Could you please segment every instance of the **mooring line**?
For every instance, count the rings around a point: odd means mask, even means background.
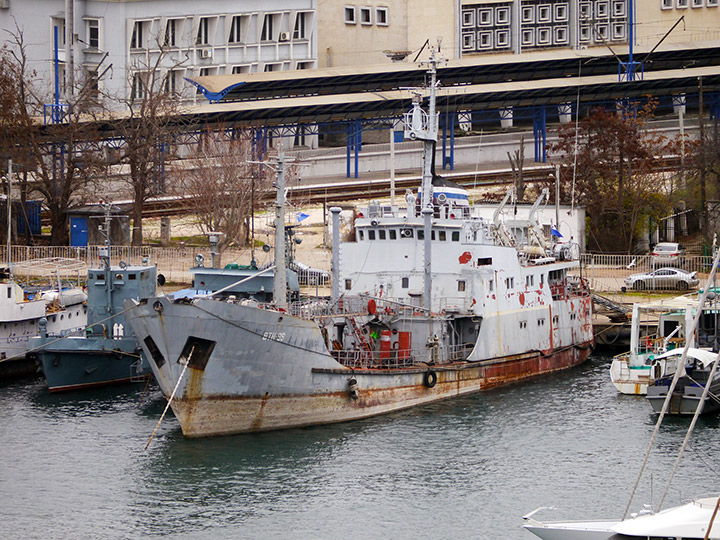
[[[189,364],[189,360],[186,360],[185,364],[171,395],[162,414],[145,447],[145,450],[147,450],[168,410],[175,395],[181,381],[187,369]]]

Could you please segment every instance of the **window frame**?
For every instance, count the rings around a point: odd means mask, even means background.
[[[361,6],[359,10],[359,19],[360,25],[365,26],[371,26],[373,23],[373,18],[372,7],[368,6]]]
[[[375,20],[377,26],[389,26],[389,8],[384,6],[375,8]]]
[[[146,49],[146,45],[144,39],[144,26],[147,21],[141,20],[137,20],[133,22],[133,27],[131,35],[130,44],[130,50],[142,50]]]
[[[86,36],[86,45],[88,49],[96,50],[98,51],[103,50],[104,43],[103,42],[103,19],[96,17],[84,17]],[[97,32],[96,38],[91,38],[92,23],[96,23],[95,29]],[[93,45],[93,39],[96,39],[96,45]]]
[[[345,24],[352,25],[357,24],[357,10],[356,6],[346,5],[345,4],[344,8],[344,20]]]

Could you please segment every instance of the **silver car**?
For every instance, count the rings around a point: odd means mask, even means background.
[[[681,269],[670,267],[665,267],[646,273],[631,274],[625,281],[626,286],[635,290],[675,289],[686,290],[697,287],[699,283],[696,272],[688,272]]]
[[[674,266],[683,265],[685,257],[685,250],[679,243],[673,242],[659,242],[653,249],[651,257],[651,263],[653,267],[670,265]]]

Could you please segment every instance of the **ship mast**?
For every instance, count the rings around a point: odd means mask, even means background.
[[[276,211],[275,226],[275,266],[273,294],[273,301],[276,306],[284,308],[287,307],[286,258],[285,219],[285,193],[284,170],[284,158],[282,148],[278,154],[276,169],[277,177]]]
[[[405,134],[410,140],[423,140],[423,169],[421,191],[421,211],[424,222],[424,283],[423,306],[428,312],[431,308],[432,280],[431,257],[431,235],[433,211],[433,158],[438,136],[438,117],[436,110],[437,67],[440,59],[435,47],[431,47],[429,61],[427,62],[430,79],[429,112],[425,113],[421,107],[422,93],[418,90],[414,90],[413,109],[405,115]]]

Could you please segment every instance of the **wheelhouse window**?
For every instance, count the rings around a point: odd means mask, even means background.
[[[378,232],[378,236],[380,240],[385,240],[386,238],[386,230],[382,229],[381,228]]]
[[[368,230],[368,239],[371,240],[375,240],[376,238],[376,231],[372,229]]]
[[[405,289],[409,288],[409,277],[402,277],[401,282],[401,288]]]
[[[389,232],[389,239],[392,240],[396,240],[397,238],[397,233],[395,229],[390,229]]]
[[[466,289],[466,282],[463,280],[458,280],[457,286],[457,290],[460,292],[464,292]]]
[[[345,282],[345,290],[351,290],[352,286],[352,280],[350,279],[346,279]]]

